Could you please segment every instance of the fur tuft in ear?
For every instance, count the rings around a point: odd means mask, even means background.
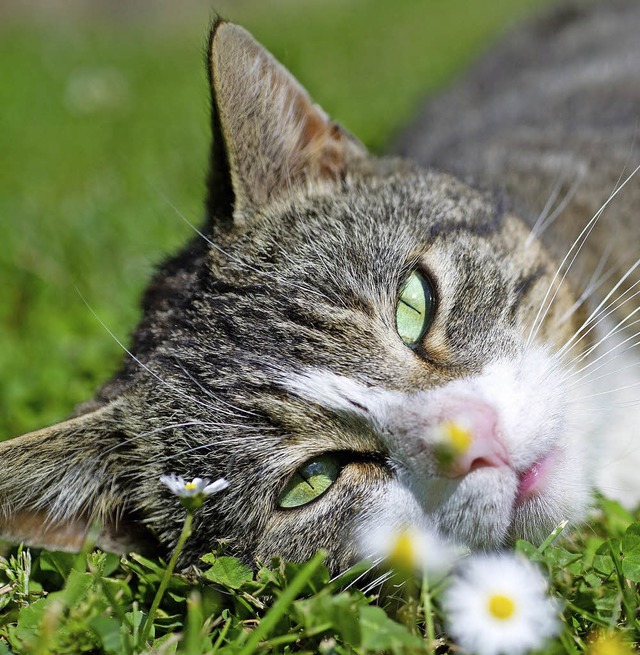
[[[231,209],[236,227],[245,224],[252,211],[274,198],[282,196],[293,187],[316,182],[341,179],[355,162],[368,154],[359,142],[325,114],[290,73],[243,28],[218,20],[213,26],[210,40],[209,65],[212,94],[212,123],[213,129],[212,168],[209,181],[209,214],[216,217],[229,216]]]

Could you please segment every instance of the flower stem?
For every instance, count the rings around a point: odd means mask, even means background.
[[[192,530],[193,512],[187,509],[187,513],[183,527],[177,543],[154,598],[150,609],[139,636],[138,644],[143,646],[146,642],[158,609],[176,565],[177,561],[186,541],[190,535]]]
[[[434,653],[435,651],[435,630],[433,616],[433,610],[431,593],[426,573],[423,574],[422,591],[422,603],[424,608],[427,645],[429,652]]]
[[[397,617],[407,628],[413,635],[418,635],[418,630],[417,626],[418,620],[418,612],[420,605],[420,590],[413,574],[407,571],[403,571],[396,574],[400,577],[404,578],[402,582],[403,597],[404,603],[399,606],[397,613]]]

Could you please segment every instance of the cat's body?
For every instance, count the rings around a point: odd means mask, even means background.
[[[601,416],[573,372],[586,362],[567,364],[594,344],[594,329],[563,357],[554,354],[577,332],[591,310],[574,303],[606,252],[615,271],[598,290],[602,299],[636,259],[640,189],[636,177],[618,194],[585,245],[586,256],[570,270],[573,287],[556,275],[558,265],[515,213],[533,222],[551,198],[567,207],[543,235],[558,261],[639,158],[633,147],[640,102],[639,75],[626,66],[609,93],[612,114],[587,97],[572,121],[572,93],[540,75],[576,52],[575,66],[600,61],[590,44],[616,48],[640,62],[633,24],[640,22],[640,9],[630,2],[613,9],[593,9],[524,33],[431,107],[427,124],[410,132],[403,150],[426,165],[437,163],[491,190],[478,192],[445,173],[424,170],[396,158],[376,159],[324,115],[290,76],[239,27],[217,22],[212,33],[210,65],[214,132],[207,223],[184,250],[160,269],[144,297],[144,315],[122,372],[70,421],[0,446],[3,469],[0,486],[5,537],[65,548],[78,548],[92,520],[100,519],[104,547],[125,548],[155,541],[170,548],[182,524],[181,506],[158,482],[162,474],[229,478],[230,487],[203,507],[186,557],[193,559],[224,538],[232,551],[250,560],[278,554],[298,560],[326,547],[333,568],[344,566],[360,554],[362,535],[380,525],[428,525],[475,548],[495,548],[520,535],[539,540],[563,520],[580,521],[602,462],[597,450]],[[302,466],[329,459],[326,493],[300,505],[289,493]],[[410,281],[414,281],[425,302],[423,327],[413,334],[399,314]],[[469,437],[471,444],[444,461],[438,454],[451,425]],[[547,94],[557,123],[547,124],[544,112],[529,111],[538,92]],[[587,73],[584,88],[598,100],[609,76]],[[483,105],[488,79],[514,90],[501,105],[500,89]],[[619,386],[616,376],[594,381],[609,389]],[[619,313],[627,317],[638,305],[634,298]],[[633,437],[616,425],[616,442]],[[543,49],[548,58],[536,63],[532,54]],[[632,272],[621,291],[639,279]],[[612,39],[607,21],[621,34]]]

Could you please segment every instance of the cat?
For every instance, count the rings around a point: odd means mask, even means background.
[[[637,447],[633,443],[637,405],[616,411],[616,401],[633,399],[637,372],[631,342],[636,307],[639,184],[632,172],[638,159],[634,138],[640,107],[640,44],[635,33],[640,7],[631,1],[558,10],[514,34],[427,109],[398,141],[398,156],[376,157],[318,107],[291,74],[241,27],[218,19],[211,28],[208,56],[213,132],[205,223],[182,250],[159,268],[142,298],[143,314],[119,373],[68,421],[0,444],[0,534],[5,540],[77,551],[97,521],[97,544],[108,550],[167,553],[177,541],[185,511],[159,480],[165,474],[228,479],[228,488],[206,500],[182,557],[186,565],[224,541],[229,552],[251,562],[277,556],[301,561],[323,547],[331,570],[341,570],[362,555],[363,535],[377,527],[421,526],[475,549],[498,549],[522,537],[538,542],[563,521],[580,522],[585,517],[595,483],[631,504],[638,500]]]

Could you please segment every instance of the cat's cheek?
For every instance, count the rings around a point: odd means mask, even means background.
[[[362,526],[368,526],[380,516],[392,512],[396,501],[388,494],[394,482],[389,469],[377,463],[362,461],[346,465],[335,483],[320,497],[305,505],[289,509],[274,508],[257,545],[256,556],[262,562],[276,556],[297,561],[310,558],[320,548],[327,552],[327,564],[332,571],[342,570],[362,557],[359,542]]]

